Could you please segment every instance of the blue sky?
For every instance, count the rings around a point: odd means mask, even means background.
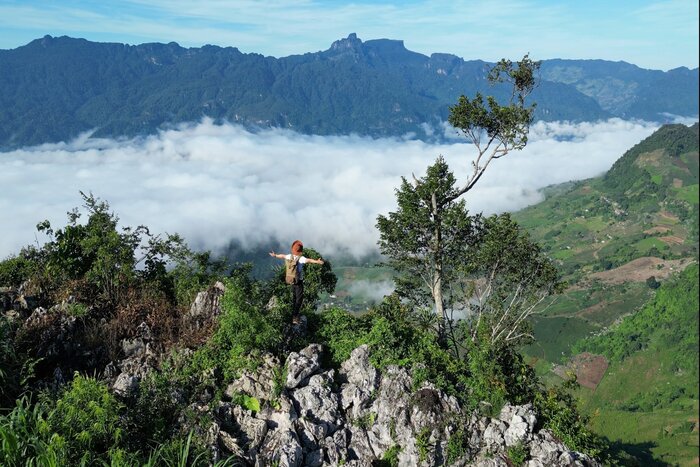
[[[205,44],[237,47],[244,52],[256,52],[277,57],[327,49],[333,41],[354,32],[363,40],[381,38],[402,39],[408,49],[422,53],[447,52],[468,59],[496,60],[503,57],[516,59],[528,52],[536,59],[563,58],[597,58],[626,61],[643,67],[666,70],[680,66],[698,67],[698,0],[582,0],[563,1],[533,0],[464,0],[352,1],[283,0],[279,1],[169,0],[84,1],[0,0],[0,49],[15,48],[44,35],[80,37],[95,41],[119,42],[133,44],[174,41],[185,47],[198,47]]]

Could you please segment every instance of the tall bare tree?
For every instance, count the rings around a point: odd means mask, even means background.
[[[466,181],[453,193],[456,199],[473,188],[493,161],[503,157],[514,150],[521,150],[526,146],[536,104],[526,105],[526,98],[533,90],[536,84],[536,73],[539,69],[540,63],[531,60],[527,54],[515,64],[509,60],[502,59],[488,72],[488,79],[491,84],[506,83],[511,85],[509,101],[502,105],[492,96],[486,96],[486,103],[480,92],[472,100],[462,94],[454,106],[450,107],[449,123],[466,137],[476,148],[478,156],[471,162],[472,170]]]
[[[398,292],[412,299],[426,298],[424,291],[428,292],[440,323],[441,332],[445,332],[445,324],[448,320],[447,309],[455,304],[455,286],[457,277],[467,277],[469,273],[464,268],[471,264],[467,257],[476,253],[479,234],[477,226],[481,224],[481,216],[468,216],[464,201],[457,200],[473,188],[492,162],[526,146],[530,126],[532,122],[535,104],[526,105],[526,98],[535,87],[539,63],[532,61],[527,54],[522,60],[515,63],[504,59],[497,63],[488,73],[489,82],[511,84],[508,102],[501,104],[492,95],[485,98],[479,93],[472,99],[461,95],[456,105],[450,107],[449,122],[473,144],[477,152],[467,179],[459,184],[441,157],[429,168],[425,177],[419,179],[413,176],[413,185],[404,178],[397,194],[399,209],[387,217],[379,215],[377,226],[380,232],[380,248],[400,274],[397,279]],[[496,322],[499,329],[504,323],[521,324],[526,315],[513,321],[505,318]],[[524,304],[516,296],[522,292],[517,292],[512,304]],[[503,334],[497,331],[497,338],[501,338]]]

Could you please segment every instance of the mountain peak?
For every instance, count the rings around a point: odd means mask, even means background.
[[[340,52],[347,50],[355,50],[359,49],[362,45],[362,41],[357,37],[356,33],[350,33],[347,38],[338,40],[333,42],[330,48],[331,51],[335,51]]]

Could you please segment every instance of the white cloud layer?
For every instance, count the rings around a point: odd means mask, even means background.
[[[91,192],[108,201],[124,225],[148,225],[153,232],[180,232],[194,248],[219,250],[235,239],[247,247],[286,249],[293,239],[299,238],[329,258],[344,251],[358,257],[376,251],[376,215],[395,209],[394,189],[399,185],[401,176],[420,175],[442,153],[460,180],[464,180],[474,148],[462,141],[439,145],[412,140],[374,139],[355,136],[309,136],[275,128],[252,133],[236,125],[216,125],[206,120],[198,124],[186,125],[146,138],[120,141],[82,137],[72,142],[38,146],[0,154],[0,211],[4,220],[0,243],[0,259],[17,252],[22,246],[36,242],[36,223],[47,218],[56,226],[66,225],[65,213],[82,202],[78,191]],[[466,199],[471,212],[491,213],[516,210],[542,200],[537,190],[551,184],[600,175],[624,152],[658,128],[652,123],[612,120],[594,123],[536,123],[532,128],[527,148],[495,162]]]

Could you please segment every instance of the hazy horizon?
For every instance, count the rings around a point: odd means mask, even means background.
[[[279,57],[328,49],[333,42],[355,32],[363,40],[385,38],[403,40],[408,49],[427,55],[434,53],[450,53],[468,60],[480,59],[493,62],[503,58],[517,59],[527,53],[538,59],[600,59],[632,63],[643,68],[667,70],[682,66],[698,68],[698,3],[685,0],[623,0],[615,2],[557,2],[550,0],[429,0],[417,0],[398,4],[386,1],[354,2],[303,0],[283,0],[262,7],[258,2],[209,0],[190,2],[179,0],[143,0],[91,2],[68,0],[61,2],[45,2],[41,0],[8,0],[0,4],[0,49],[16,48],[44,35],[81,37],[92,41],[136,44],[154,42],[177,42],[186,47],[198,47],[208,44],[236,47],[245,52]]]

